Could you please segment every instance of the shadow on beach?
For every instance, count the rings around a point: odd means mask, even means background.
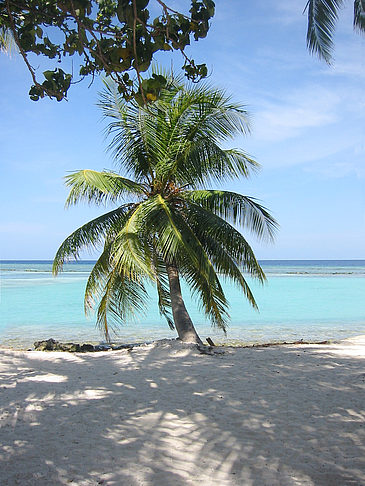
[[[152,347],[130,351],[82,354],[1,351],[0,430],[1,454],[0,479],[1,485],[99,485],[221,485],[260,486],[289,485],[365,485],[364,410],[364,359],[333,354],[329,346],[281,347],[232,350],[221,356],[204,356],[189,350],[176,351]]]

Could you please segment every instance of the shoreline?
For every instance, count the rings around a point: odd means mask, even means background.
[[[161,342],[179,342],[179,338],[165,338],[149,340],[144,340],[132,342],[111,341],[110,343],[103,341],[96,342],[92,340],[62,341],[56,340],[52,338],[35,341],[32,346],[17,347],[4,344],[0,344],[0,351],[17,351],[21,352],[28,351],[38,351],[55,352],[61,350],[55,349],[36,349],[36,344],[51,341],[61,345],[69,345],[81,347],[93,346],[95,350],[87,349],[81,351],[69,350],[63,350],[67,352],[99,352],[106,351],[110,352],[117,351],[128,348],[136,348],[155,344]],[[295,345],[324,345],[339,344],[355,338],[363,336],[362,334],[354,334],[344,338],[312,339],[298,339],[293,341],[287,340],[255,341],[255,342],[236,339],[228,340],[224,342],[218,340],[214,342],[213,346],[219,348],[245,349],[256,348],[263,348],[276,346]],[[202,338],[204,346],[210,346],[209,340],[212,338],[208,337]]]

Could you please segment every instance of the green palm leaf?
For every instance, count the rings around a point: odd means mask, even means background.
[[[212,87],[207,83],[201,83],[198,87],[191,85],[181,88],[170,110],[170,123],[173,128],[173,134],[178,137],[191,141],[202,137],[206,137],[220,141],[231,138],[240,133],[246,134],[250,131],[249,124],[249,116],[243,105],[232,102],[230,97],[223,91]]]
[[[365,32],[365,1],[363,0],[355,0],[354,5],[354,28],[359,31],[361,32]]]
[[[118,202],[124,195],[141,195],[145,193],[145,188],[139,183],[132,181],[112,172],[101,172],[90,170],[82,170],[70,174],[65,177],[66,185],[71,188],[69,195],[66,201],[66,207],[76,204],[81,201],[85,201],[89,203],[100,204],[110,202]]]
[[[307,45],[310,51],[311,52],[316,54],[328,63],[330,63],[332,55],[333,45],[332,37],[335,29],[336,22],[338,18],[338,11],[342,6],[344,2],[343,0],[309,0],[306,5],[305,9],[308,13]]]
[[[145,223],[145,216],[146,212],[151,204],[148,200],[137,205],[131,213],[125,223],[123,227],[116,237],[113,243],[112,253],[113,265],[117,270],[127,278],[134,281],[138,281],[141,277],[155,280],[152,261],[152,257],[146,236],[142,229]]]
[[[165,214],[171,230],[170,234],[174,235],[178,243],[174,247],[178,247],[178,252],[172,254],[171,252],[164,255],[166,260],[171,260],[179,256],[180,252],[184,254],[200,272],[209,283],[214,284],[216,277],[214,269],[201,244],[179,213],[178,211],[174,211],[173,204],[166,201],[161,196],[157,196],[158,201],[162,209]]]
[[[232,260],[253,277],[258,279],[261,283],[265,281],[265,275],[258,262],[251,247],[241,233],[222,218],[194,203],[187,202],[187,208],[186,217],[194,232],[197,236],[204,246],[206,241],[214,241],[216,250],[222,248],[223,255],[227,254]],[[212,250],[208,248],[208,252],[213,255]],[[220,268],[218,271],[225,273]],[[215,257],[217,263],[220,260]]]
[[[9,29],[3,26],[0,26],[0,52],[2,51],[10,55],[13,50],[17,51],[18,49],[17,45],[11,32]]]
[[[164,317],[167,321],[168,325],[171,330],[175,329],[172,315],[171,298],[168,281],[166,273],[166,267],[165,263],[157,251],[155,251],[153,261],[156,277],[156,283],[158,298],[158,304],[160,315]],[[156,245],[156,241],[154,241],[154,246]]]
[[[115,331],[118,326],[127,322],[133,319],[139,314],[145,311],[148,298],[143,282],[136,282],[119,273],[112,264],[112,244],[107,242],[102,253],[93,268],[88,279],[85,292],[85,313],[89,314],[95,309],[97,309],[97,319],[96,324],[103,333],[106,339],[110,340],[110,330]]]
[[[236,262],[229,253],[218,240],[209,234],[205,233],[205,234],[198,235],[219,276],[224,278],[228,278],[232,281],[243,291],[243,295],[247,298],[250,304],[257,310],[258,306],[252,292]],[[258,271],[251,266],[252,270],[250,273],[257,277],[262,281],[264,277],[262,270]]]
[[[197,190],[193,191],[184,191],[182,196],[185,200],[193,202],[199,205],[203,208],[239,226],[243,229],[248,229],[260,239],[273,241],[278,225],[274,218],[270,215],[267,209],[261,205],[253,198],[228,191],[212,190]]]
[[[169,178],[173,173],[177,182],[182,185],[188,185],[194,187],[201,186],[207,183],[220,182],[230,179],[236,179],[240,176],[247,177],[253,172],[258,170],[259,164],[242,151],[238,150],[223,150],[217,145],[206,140],[202,140],[198,142],[186,142],[182,148],[182,152],[169,164],[164,164],[166,172],[162,175],[162,179]]]
[[[181,257],[178,261],[180,271],[183,278],[187,283],[193,295],[196,299],[198,307],[204,312],[214,327],[221,329],[226,334],[227,325],[229,320],[228,307],[228,303],[218,277],[215,273],[215,279],[213,283],[209,283],[196,266],[192,262],[190,258],[185,255],[181,255]]]
[[[135,318],[146,310],[147,303],[149,298],[143,283],[144,282],[132,280],[117,272],[114,268],[110,273],[107,281],[103,290],[103,294],[98,304],[96,325],[104,332],[106,339],[110,340],[110,333],[109,329],[117,326]]]
[[[106,83],[106,89],[101,93],[99,106],[101,107],[104,117],[113,119],[106,128],[105,132],[107,137],[112,137],[112,140],[107,149],[112,152],[117,162],[130,174],[138,180],[148,177],[151,183],[151,168],[154,151],[154,145],[158,143],[159,138],[156,129],[156,121],[149,111],[141,109],[138,104],[132,101],[127,104],[121,95],[118,93],[116,83]]]
[[[111,237],[113,233],[117,233],[123,226],[129,212],[134,206],[134,204],[126,204],[118,208],[98,217],[82,226],[65,239],[59,248],[54,259],[53,266],[53,274],[57,275],[62,269],[64,262],[73,259],[77,260],[81,251],[86,248],[96,250],[106,237]]]
[[[112,271],[113,271],[111,252],[112,245],[109,241],[105,243],[103,251],[96,262],[91,271],[85,288],[84,305],[85,314],[90,314],[97,306],[102,296],[104,289]]]

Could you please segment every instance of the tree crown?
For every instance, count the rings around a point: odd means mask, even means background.
[[[223,91],[204,85],[183,87],[177,80],[166,76],[167,82],[158,101],[150,107],[140,106],[136,101],[126,102],[113,84],[108,82],[100,103],[106,117],[111,120],[106,131],[112,138],[110,147],[120,168],[131,176],[130,180],[111,171],[80,170],[66,176],[66,183],[70,188],[67,206],[83,201],[99,204],[112,203],[116,208],[79,228],[64,241],[57,253],[54,263],[54,273],[60,271],[65,260],[78,257],[82,249],[102,246],[102,253],[89,278],[85,295],[86,309],[98,302],[97,323],[108,333],[107,315],[113,317],[116,322],[122,322],[143,309],[148,295],[145,285],[147,281],[155,283],[158,294],[160,311],[172,328],[174,324],[171,315],[171,297],[167,276],[167,267],[172,264],[187,283],[211,322],[225,331],[228,318],[228,303],[219,279],[224,276],[233,280],[254,307],[256,303],[242,271],[262,281],[266,278],[249,244],[236,228],[248,229],[260,238],[273,239],[276,223],[268,211],[253,198],[226,191],[202,189],[208,182],[241,176],[247,177],[259,165],[239,149],[221,149],[220,143],[248,130],[247,114],[242,106],[234,103]]]

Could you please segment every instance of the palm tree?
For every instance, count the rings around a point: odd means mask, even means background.
[[[253,307],[258,307],[244,276],[243,271],[263,282],[265,277],[248,242],[233,225],[252,230],[259,238],[273,239],[276,223],[265,208],[252,198],[231,192],[203,188],[209,183],[248,175],[259,166],[241,150],[221,148],[221,144],[235,135],[248,132],[247,114],[243,107],[232,102],[223,91],[205,85],[185,87],[171,78],[158,101],[145,107],[132,102],[125,103],[114,85],[107,84],[100,103],[104,115],[111,120],[106,131],[112,138],[109,149],[113,151],[117,163],[131,179],[110,171],[82,170],[66,175],[66,184],[71,189],[65,205],[70,206],[83,200],[95,204],[113,203],[117,207],[87,223],[65,239],[55,256],[53,270],[56,275],[66,260],[79,258],[80,250],[102,246],[102,251],[88,279],[85,294],[85,311],[97,306],[97,324],[108,338],[110,325],[126,321],[130,316],[144,310],[148,296],[145,283],[153,282],[157,289],[159,310],[182,341],[202,344],[182,299],[180,278],[185,280],[212,324],[225,332],[228,318],[228,303],[220,281],[221,277],[228,277],[238,285]]]
[[[338,13],[345,2],[344,0],[308,0],[305,9],[308,13],[307,45],[310,51],[326,61],[327,63],[331,63],[331,55],[333,48],[333,43],[332,39],[338,17]],[[354,0],[354,29],[360,32],[365,32],[365,0]]]

